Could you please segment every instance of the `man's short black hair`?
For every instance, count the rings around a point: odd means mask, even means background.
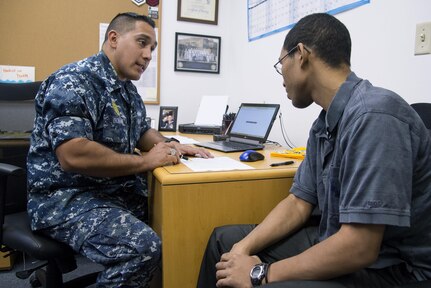
[[[136,13],[131,12],[128,12],[124,13],[120,13],[115,16],[110,23],[106,31],[104,41],[108,40],[108,35],[109,31],[114,30],[118,32],[119,33],[126,33],[129,31],[133,30],[135,27],[135,23],[138,21],[142,21],[147,23],[153,28],[155,28],[155,22],[149,17],[145,15],[141,15]]]
[[[299,43],[303,43],[307,47],[308,47],[322,60],[331,67],[338,68],[344,64],[350,67],[351,47],[351,40],[349,32],[345,25],[343,23],[333,16],[325,13],[315,13],[304,17],[296,24],[286,36],[283,47],[286,51],[289,51]]]

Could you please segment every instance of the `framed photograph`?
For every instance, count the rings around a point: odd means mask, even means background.
[[[178,5],[177,20],[181,21],[196,22],[200,23],[217,25],[218,19],[218,4],[219,0],[178,0]]]
[[[177,32],[175,42],[175,71],[198,72],[220,74],[220,56],[221,38],[216,36],[211,36],[181,33]]]
[[[161,131],[176,131],[178,112],[178,107],[176,106],[160,106],[159,123],[158,130]]]

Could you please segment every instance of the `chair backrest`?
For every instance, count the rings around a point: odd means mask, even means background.
[[[19,83],[0,83],[0,101],[17,101],[34,100],[35,96],[39,89],[42,82],[40,80],[35,82]]]
[[[37,82],[21,83],[0,83],[0,130],[5,131],[17,131],[21,132],[30,130],[32,129],[35,116],[34,100],[42,82],[38,81]]]
[[[2,131],[15,131],[22,132],[32,130],[35,115],[34,100],[42,82],[37,82],[21,83],[0,83],[0,136],[4,137]],[[6,190],[7,198],[5,205],[6,214],[13,213],[26,210],[27,198],[27,180],[26,175],[24,172],[23,175],[8,178]],[[21,167],[25,169],[29,145],[22,145],[10,144],[11,142],[0,137],[2,144],[0,147],[0,162],[2,162]]]
[[[431,103],[415,103],[411,104],[411,106],[418,114],[420,116],[424,123],[427,128],[427,129],[431,129]]]

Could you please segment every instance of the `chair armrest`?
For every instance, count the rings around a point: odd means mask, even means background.
[[[0,174],[3,175],[15,175],[13,176],[23,175],[25,171],[24,170],[23,168],[9,164],[4,163],[0,163]]]

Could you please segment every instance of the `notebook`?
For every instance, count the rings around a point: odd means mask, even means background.
[[[242,103],[227,133],[227,139],[223,141],[217,141],[196,143],[195,145],[199,146],[224,152],[235,152],[249,150],[259,150],[264,148],[263,144],[265,143],[275,120],[280,106],[279,104],[268,104]]]

